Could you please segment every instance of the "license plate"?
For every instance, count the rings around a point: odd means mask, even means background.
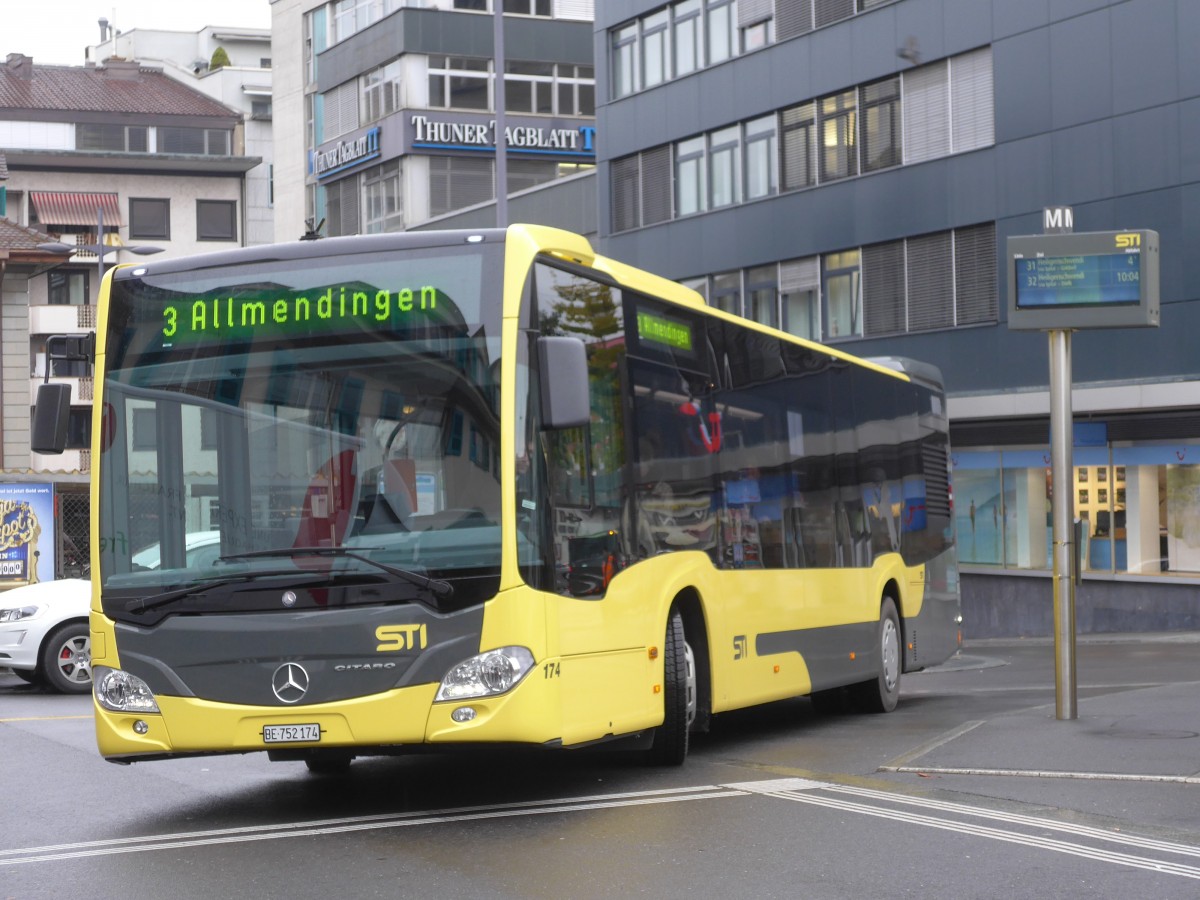
[[[314,742],[320,742],[320,726],[316,724],[290,724],[288,725],[265,725],[263,731],[263,739],[265,743]]]

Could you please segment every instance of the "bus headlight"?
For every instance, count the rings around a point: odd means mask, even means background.
[[[97,667],[93,670],[94,688],[94,695],[98,703],[105,709],[116,712],[129,712],[158,713],[159,709],[155,697],[146,683],[139,678],[121,670],[115,670],[104,667]]]
[[[505,693],[514,687],[535,664],[531,651],[524,647],[510,646],[489,651],[467,659],[450,669],[440,684],[434,701],[457,700],[489,696]]]

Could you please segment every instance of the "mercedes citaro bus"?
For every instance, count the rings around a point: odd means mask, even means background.
[[[897,703],[902,673],[943,662],[961,643],[945,399],[936,369],[902,359],[866,360],[716,310],[681,285],[599,256],[583,237],[549,228],[517,224],[506,229],[356,236],[242,249],[121,267],[103,280],[95,345],[91,642],[98,749],[115,763],[256,750],[321,771],[343,768],[356,756],[399,753],[421,745],[519,745],[566,749],[617,739],[659,763],[678,764],[714,714],[789,697],[887,712]],[[55,444],[49,396],[34,443]],[[199,535],[212,552],[191,553]]]

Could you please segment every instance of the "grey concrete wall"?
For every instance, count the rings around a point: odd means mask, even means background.
[[[1096,581],[1086,579],[1076,590],[1076,634],[1155,632],[1200,629],[1200,585],[1120,581]],[[961,579],[964,638],[1025,637],[1048,637],[1054,634],[1052,582],[1050,576],[1013,576],[989,573],[985,574],[962,574]]]

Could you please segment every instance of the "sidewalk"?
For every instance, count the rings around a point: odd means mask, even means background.
[[[978,775],[1017,775],[1121,781],[1165,782],[1200,785],[1200,680],[1106,692],[1102,695],[1077,699],[1077,719],[1057,720],[1055,702],[970,722],[885,767],[891,771]],[[1005,664],[987,655],[988,649],[1019,644],[1053,645],[1052,638],[966,640],[963,653],[944,667],[945,672]],[[1200,645],[1200,632],[1079,635],[1076,644],[1176,643]],[[1194,677],[1200,678],[1200,647]]]

